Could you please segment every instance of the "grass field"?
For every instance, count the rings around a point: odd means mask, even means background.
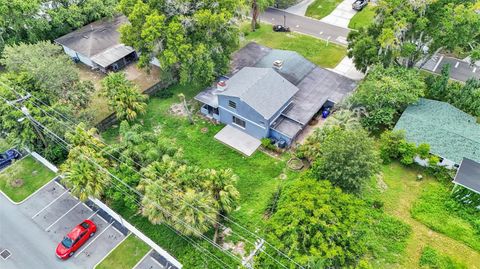
[[[414,167],[406,167],[397,163],[382,166],[382,177],[377,179],[366,192],[366,198],[383,202],[385,213],[406,224],[410,227],[412,232],[407,241],[404,249],[396,264],[375,264],[380,268],[418,268],[420,259],[423,251],[426,246],[431,246],[444,255],[446,255],[459,262],[464,264],[469,268],[479,268],[479,265],[474,262],[480,260],[480,252],[476,251],[462,242],[431,229],[421,222],[413,217],[411,211],[415,204],[422,200],[422,193],[441,187],[441,183],[430,177],[423,174],[425,178],[421,181],[416,180],[416,175],[423,172]],[[452,221],[463,222],[462,218],[451,214]],[[383,254],[376,259],[388,261],[389,251],[387,255]],[[444,215],[438,214],[436,216],[439,222],[443,222]],[[430,210],[425,208],[431,214],[436,214],[434,208]]]
[[[184,158],[204,168],[231,168],[238,177],[237,188],[240,193],[240,208],[231,214],[234,220],[253,231],[257,229],[260,233],[264,226],[263,214],[271,196],[280,182],[279,176],[285,172],[288,178],[295,177],[297,173],[286,171],[286,157],[279,159],[275,159],[260,151],[255,152],[251,157],[247,157],[228,147],[214,139],[214,135],[223,128],[223,125],[216,125],[195,116],[195,125],[190,125],[186,118],[172,115],[168,112],[171,105],[179,102],[178,93],[184,93],[187,99],[191,99],[200,89],[190,85],[172,87],[173,97],[167,99],[151,98],[149,102],[146,114],[139,119],[143,124],[143,130],[158,130],[162,136],[174,139],[175,143],[184,149]],[[182,262],[187,264],[186,268],[197,268],[203,265],[203,258],[181,238],[164,226],[151,224],[144,218],[140,217],[133,212],[127,210],[118,205],[117,212],[122,212],[135,226],[139,228],[160,245],[168,250]],[[112,142],[117,138],[118,129],[113,128],[102,134],[106,140]]]
[[[295,51],[319,66],[329,68],[333,68],[345,57],[347,52],[345,47],[332,43],[333,42],[328,43],[322,40],[309,36],[297,33],[283,33],[273,32],[271,25],[263,24],[255,32],[251,32],[249,24],[243,24],[241,29],[245,36],[245,40],[242,42],[242,46],[249,42],[253,41],[266,46],[277,49],[290,50]]]
[[[356,13],[352,19],[350,21],[348,26],[349,28],[358,30],[363,27],[367,27],[374,22],[375,14],[375,10],[376,8],[370,4],[361,11]]]
[[[480,221],[480,211],[472,209],[468,211],[465,207],[456,203],[450,196],[450,190],[442,184],[436,184],[424,189],[418,199],[413,205],[411,212],[413,217],[433,230],[446,235],[452,238],[463,242],[480,253],[480,226],[475,227],[475,222]]]
[[[100,264],[95,267],[95,269],[109,269],[128,268],[132,268],[147,254],[150,249],[150,247],[145,243],[132,234],[130,234],[127,238],[110,253]]]
[[[31,194],[55,177],[55,173],[54,173],[30,156],[27,157],[14,163],[14,164],[0,172],[0,189],[11,199],[15,202],[21,202]],[[20,180],[24,183],[17,187],[12,186],[12,181],[16,180]]]
[[[342,0],[316,0],[308,6],[307,10],[305,15],[316,19],[320,19],[326,16],[332,12]]]
[[[463,264],[458,262],[452,259],[448,256],[442,254],[433,248],[428,246],[423,249],[421,256],[419,264],[422,268],[443,269],[461,269],[468,268]]]

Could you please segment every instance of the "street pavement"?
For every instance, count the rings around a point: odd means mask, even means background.
[[[451,57],[444,56],[444,55],[439,54],[433,56],[422,68],[428,71],[439,74],[441,73],[442,67],[448,64],[450,65],[450,78],[461,81],[466,81],[470,78],[475,78],[480,79],[480,66],[476,65],[472,65],[467,61],[462,60]]]
[[[70,259],[61,263],[55,255],[56,244],[54,244],[45,231],[33,223],[32,219],[19,211],[17,206],[13,204],[4,196],[0,193],[0,250],[8,249],[12,253],[10,257],[5,260],[0,260],[0,268],[5,269],[37,268],[60,269],[67,268],[71,269],[84,268],[80,265],[74,264]]]
[[[260,21],[271,24],[284,24],[284,15],[285,19],[286,25],[290,27],[292,31],[298,32],[316,37],[331,42],[346,46],[348,43],[346,39],[350,29],[337,26],[314,19],[290,13],[286,12],[286,11],[274,8],[268,8],[264,13],[260,15]]]
[[[331,24],[326,22],[287,12],[287,11],[274,8],[268,8],[260,17],[260,21],[271,24],[284,24],[284,17],[287,26],[293,31],[309,35],[345,46],[348,45],[347,38],[350,29]],[[477,65],[471,66],[469,62],[454,58],[441,55],[435,55],[421,68],[434,73],[440,73],[443,65],[447,64],[451,64],[450,77],[453,79],[466,82],[469,78],[475,78],[480,79],[480,66]],[[348,59],[344,59],[345,63],[345,66],[341,66],[339,73],[346,72],[344,71],[352,68],[351,63],[348,67],[346,64],[352,62]],[[352,78],[357,75],[353,74]]]

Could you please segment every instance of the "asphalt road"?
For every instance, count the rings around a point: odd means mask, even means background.
[[[298,32],[314,36],[315,37],[339,44],[343,45],[347,45],[346,39],[350,29],[336,26],[313,19],[306,17],[294,14],[278,9],[272,8],[268,8],[264,13],[260,15],[260,20],[267,23],[274,24],[284,24],[284,15],[285,17],[286,25],[290,27],[292,31]]]
[[[268,8],[264,13],[260,15],[260,21],[271,24],[284,24],[284,19],[287,26],[293,31],[309,35],[345,46],[349,43],[346,40],[350,29],[333,25],[314,19],[299,15],[294,14],[275,8]],[[470,64],[464,61],[455,58],[439,55],[435,55],[421,68],[439,74],[443,65],[447,64],[451,64],[450,77],[453,79],[461,81],[465,81],[471,78],[475,78],[480,79],[480,66],[470,66]]]
[[[77,265],[70,261],[59,262],[55,255],[56,243],[49,237],[47,233],[34,223],[30,217],[24,215],[17,206],[13,204],[0,193],[0,250],[8,249],[13,254],[6,260],[0,259],[0,268],[5,269],[40,268],[57,269],[62,269],[67,268],[72,269],[83,268]]]

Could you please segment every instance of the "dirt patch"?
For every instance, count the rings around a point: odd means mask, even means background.
[[[287,166],[291,169],[296,171],[301,170],[304,166],[304,164],[302,160],[298,158],[294,157],[295,158],[291,158],[287,163]]]
[[[208,133],[209,129],[207,127],[203,127],[202,129],[201,127],[201,133],[205,134]]]
[[[376,176],[377,180],[377,187],[381,193],[385,192],[388,188],[388,186],[383,180],[383,175],[381,174],[379,174]]]
[[[9,183],[11,187],[15,188],[19,188],[19,187],[23,186],[24,182],[24,180],[22,179],[11,179]]]
[[[187,117],[188,115],[186,110],[183,104],[181,103],[171,104],[169,111],[170,113],[171,114],[175,116]]]

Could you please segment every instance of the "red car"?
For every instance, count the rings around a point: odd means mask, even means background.
[[[95,234],[97,228],[95,224],[90,220],[85,220],[80,224],[78,225],[69,233],[64,238],[58,245],[56,249],[56,255],[61,259],[67,259],[72,256],[73,256],[74,252],[78,250],[87,240]]]

